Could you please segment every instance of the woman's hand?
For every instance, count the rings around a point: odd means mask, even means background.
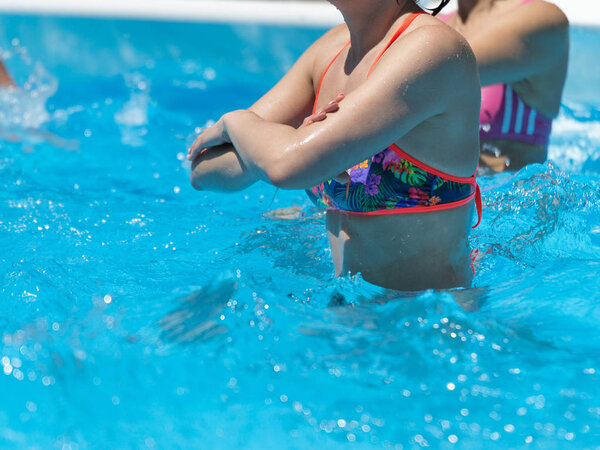
[[[344,98],[344,94],[340,93],[324,108],[318,112],[309,116],[305,118],[302,124],[299,128],[305,127],[317,122],[320,122],[326,119],[328,114],[334,113],[339,110],[339,104]],[[347,172],[343,172],[333,178],[338,182],[344,184],[348,183],[350,181],[350,177]]]
[[[187,160],[193,161],[198,157],[203,155],[210,149],[228,143],[232,143],[227,131],[226,122],[227,118],[234,121],[237,114],[254,114],[250,111],[241,110],[228,113],[223,116],[213,125],[207,128],[197,137],[192,145],[188,150]],[[326,119],[328,114],[336,113],[339,109],[339,104],[344,98],[344,94],[340,93],[328,104],[322,109],[316,113],[306,117],[299,128],[306,127]],[[345,171],[334,178],[341,183],[345,183],[349,181],[349,175]]]
[[[192,145],[188,150],[188,154],[187,159],[193,161],[196,157],[205,153],[209,148],[232,142],[227,134],[225,123],[225,117],[229,115],[233,115],[237,112],[232,112],[223,116],[213,125],[207,128],[197,137]],[[304,119],[303,124],[298,128],[301,128],[323,120],[327,117],[327,114],[333,113],[339,110],[339,104],[344,98],[344,94],[339,94],[335,99],[330,102],[327,106],[318,112]]]
[[[340,93],[324,108],[318,112],[309,116],[305,118],[302,124],[299,128],[302,128],[310,125],[316,122],[319,122],[325,120],[328,114],[337,112],[339,109],[339,104],[344,98],[344,94]]]
[[[209,148],[218,146],[227,143],[231,143],[225,129],[224,122],[224,115],[213,125],[207,128],[199,135],[197,137],[192,145],[188,150],[187,160],[193,161],[198,156],[206,152]]]

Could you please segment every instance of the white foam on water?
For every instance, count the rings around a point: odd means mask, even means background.
[[[38,128],[50,120],[51,116],[46,107],[47,99],[54,95],[58,87],[58,82],[53,76],[49,74],[40,62],[32,62],[25,47],[21,46],[19,39],[14,39],[11,48],[2,52],[2,59],[11,60],[16,64],[26,66],[28,75],[26,79],[21,83],[21,87],[0,88],[0,131],[4,133]]]
[[[563,113],[553,122],[553,136],[548,154],[549,159],[556,163],[564,170],[577,171],[581,171],[588,161],[594,161],[600,158],[600,122],[596,121],[580,121]]]

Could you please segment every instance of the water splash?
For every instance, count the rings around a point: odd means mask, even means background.
[[[600,174],[600,111],[593,105],[571,102],[567,102],[562,106],[560,116],[553,122],[553,131],[549,151],[549,158],[563,169],[575,172],[593,173]]]
[[[518,173],[481,178],[485,202],[484,221],[470,239],[481,252],[474,289],[406,294],[381,290],[356,277],[334,278],[322,214],[313,211],[303,193],[280,191],[269,214],[274,189],[258,184],[238,195],[198,193],[187,187],[183,150],[195,127],[218,117],[223,106],[249,104],[304,49],[300,30],[251,30],[246,35],[258,53],[246,59],[236,39],[244,34],[228,28],[98,21],[92,34],[86,21],[77,35],[71,20],[49,19],[51,35],[71,36],[60,64],[51,69],[61,84],[31,125],[59,129],[69,136],[84,135],[80,152],[66,152],[46,140],[44,157],[23,153],[21,143],[4,142],[0,158],[0,247],[0,295],[0,388],[6,394],[0,416],[0,439],[15,447],[91,446],[234,448],[277,448],[283,441],[297,447],[337,448],[350,441],[360,448],[453,448],[517,448],[530,444],[545,448],[591,448],[597,444],[600,363],[598,274],[600,261],[599,179],[590,164],[597,150],[596,111],[586,105],[564,109],[553,134],[552,163],[528,167]],[[227,55],[239,50],[240,58],[226,57],[197,42],[227,43]],[[265,59],[258,76],[230,68],[257,68],[258,57]],[[107,43],[129,41],[114,53]],[[82,63],[76,76],[68,69],[73,61]],[[174,36],[177,30],[177,46],[163,44]],[[560,159],[572,147],[577,157]],[[16,72],[24,80],[32,71]]]
[[[27,74],[20,88],[6,88],[0,89],[0,121],[1,127],[0,132],[6,135],[19,130],[36,129],[49,121],[51,116],[46,107],[47,100],[56,92],[58,85],[57,79],[47,72],[41,62],[31,60],[26,47],[21,45],[19,39],[13,39],[11,50],[2,52],[2,58],[13,67],[17,68],[19,72]],[[20,81],[21,77],[16,80]]]

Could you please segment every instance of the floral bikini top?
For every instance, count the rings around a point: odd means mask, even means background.
[[[348,170],[350,181],[346,184],[331,179],[307,191],[308,195],[315,203],[328,209],[343,211],[350,214],[373,215],[419,212],[432,212],[462,206],[475,199],[478,213],[478,221],[474,228],[481,222],[481,194],[474,175],[470,177],[457,177],[442,172],[422,163],[404,152],[394,143],[387,148]],[[402,25],[376,59],[369,73],[384,53],[421,12],[411,15]],[[313,112],[315,111],[319,94],[325,75],[335,60],[350,43],[348,42],[325,69],[318,89]]]

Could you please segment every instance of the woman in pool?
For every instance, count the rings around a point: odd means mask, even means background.
[[[308,49],[277,85],[249,109],[228,113],[198,137],[187,154],[192,163],[191,183],[198,189],[235,192],[259,180],[287,189],[309,189],[316,201],[327,208],[327,230],[337,275],[361,272],[364,279],[382,287],[405,290],[467,286],[471,280],[468,236],[475,206],[480,214],[479,192],[474,176],[479,156],[478,128],[480,89],[475,58],[469,46],[461,35],[421,10],[413,0],[330,0],[344,15],[345,24],[332,29]]]
[[[543,163],[546,159],[553,118],[558,115],[567,70],[569,43],[567,18],[558,7],[542,0],[458,0],[458,12],[440,17],[449,25],[461,33],[471,45],[478,62],[482,86],[481,130],[481,163],[494,171],[517,170],[530,163]]]

